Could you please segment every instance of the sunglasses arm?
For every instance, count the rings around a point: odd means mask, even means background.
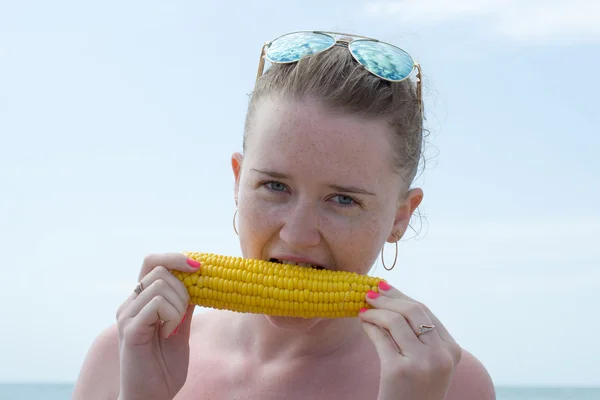
[[[267,42],[262,46],[259,60],[259,64],[256,79],[256,82],[262,75],[264,71],[265,59],[265,49],[269,42]]]
[[[422,95],[422,72],[420,64],[417,63],[416,66],[417,70],[417,74],[416,76],[417,80],[416,85],[417,83],[417,100],[419,104],[421,115],[422,117],[424,112],[423,108]]]

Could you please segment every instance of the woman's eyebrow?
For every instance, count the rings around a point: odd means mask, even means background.
[[[343,186],[335,184],[332,184],[328,186],[337,192],[351,193],[367,195],[375,196],[375,194],[363,189],[353,186]],[[280,179],[290,179],[290,176],[284,173],[268,170],[261,170],[254,168],[250,169],[262,174],[267,175],[273,178]]]
[[[255,171],[262,174],[267,175],[274,178],[281,179],[289,179],[290,177],[286,174],[274,171],[268,170],[260,170],[255,168],[251,168],[251,170]]]
[[[329,187],[339,192],[351,193],[369,195],[375,196],[375,194],[367,191],[363,189],[357,187],[349,186],[329,185]]]

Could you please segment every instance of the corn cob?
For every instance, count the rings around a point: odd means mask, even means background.
[[[361,308],[372,308],[365,300],[366,294],[369,290],[377,292],[379,282],[384,279],[345,271],[333,271],[267,261],[219,255],[210,253],[184,252],[185,255],[201,263],[200,271],[190,273],[172,270],[173,275],[184,283],[190,296],[192,303],[204,307],[239,312],[303,318],[333,318],[356,317]]]

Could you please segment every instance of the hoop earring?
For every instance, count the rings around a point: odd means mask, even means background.
[[[401,232],[397,232],[394,234],[395,242],[394,240],[395,248],[395,254],[394,261],[391,267],[389,268],[388,269],[385,263],[383,255],[383,249],[382,247],[381,254],[381,259],[383,266],[387,271],[391,271],[395,266],[397,261],[398,251],[398,245],[397,243],[401,236]]]
[[[237,209],[236,209],[233,216],[233,228],[237,236],[238,235],[239,237],[239,234],[236,228],[236,224],[235,223],[236,221]]]
[[[391,267],[389,268],[386,267],[383,255],[383,248],[381,251],[381,259],[383,266],[387,271],[391,271],[394,267],[396,263],[397,259],[398,247],[397,242],[393,242],[395,243],[395,256],[394,261]]]

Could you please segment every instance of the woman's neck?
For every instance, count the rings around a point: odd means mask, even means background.
[[[236,342],[240,344],[246,354],[251,356],[262,363],[271,361],[309,359],[328,357],[339,352],[347,353],[361,348],[367,338],[357,318],[330,319],[315,319],[309,320],[294,318],[271,317],[257,314],[246,314],[236,318],[235,329],[233,334]]]

